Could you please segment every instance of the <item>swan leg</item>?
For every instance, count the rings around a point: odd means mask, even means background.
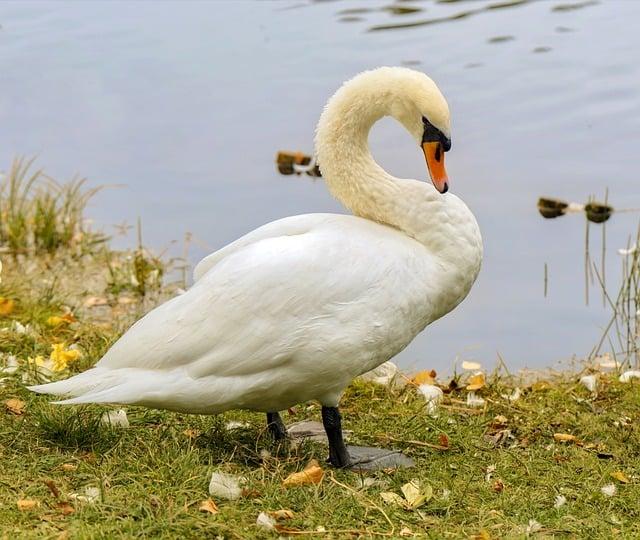
[[[344,442],[341,425],[341,416],[337,407],[328,407],[322,406],[322,419],[329,443],[329,461],[334,467],[341,468],[350,467],[353,463],[352,459]]]
[[[273,438],[277,441],[287,438],[287,430],[278,412],[267,412],[267,426]]]

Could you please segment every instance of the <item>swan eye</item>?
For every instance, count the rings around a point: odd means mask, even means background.
[[[443,149],[445,152],[450,150],[451,146],[451,140],[445,136],[443,132],[430,123],[428,119],[423,116],[422,120],[424,128],[422,140],[422,143],[435,142],[439,142],[443,147],[438,149],[440,153]]]

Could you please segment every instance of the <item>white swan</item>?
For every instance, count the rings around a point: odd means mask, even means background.
[[[203,259],[194,270],[195,283],[187,292],[157,307],[133,325],[92,369],[66,380],[30,387],[37,392],[69,396],[64,404],[95,403],[133,404],[184,412],[210,414],[238,408],[268,412],[268,425],[276,437],[284,434],[278,411],[309,400],[319,400],[330,445],[330,462],[337,467],[353,464],[342,439],[338,403],[342,392],[353,378],[381,364],[400,352],[430,323],[448,313],[467,295],[479,272],[482,256],[481,236],[474,216],[460,199],[449,193],[443,154],[450,146],[449,106],[433,81],[422,73],[403,68],[385,67],[365,72],[345,83],[328,102],[317,127],[316,146],[318,160],[329,189],[354,215],[308,214],[285,218],[263,226]],[[368,134],[375,121],[388,114],[402,122],[424,151],[434,187],[424,182],[392,177],[373,160],[368,148]]]

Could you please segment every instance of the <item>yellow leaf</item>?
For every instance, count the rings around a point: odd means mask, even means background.
[[[621,471],[617,471],[610,473],[610,476],[619,481],[622,483],[626,483],[625,484],[630,482],[629,478]]]
[[[269,513],[276,521],[280,521],[292,519],[294,518],[294,512],[290,510],[286,509],[281,509]]]
[[[554,435],[554,439],[559,442],[565,443],[570,442],[576,442],[577,439],[575,435],[562,433],[555,433]]]
[[[534,391],[544,391],[549,389],[553,387],[552,386],[549,382],[544,380],[541,380],[536,382],[531,385],[531,389]]]
[[[405,500],[399,495],[395,493],[391,492],[383,492],[379,494],[385,502],[389,504],[395,504],[401,506],[405,506]]]
[[[24,511],[33,509],[39,506],[39,502],[35,500],[25,499],[21,499],[17,501],[17,506],[19,510]]]
[[[5,400],[4,404],[7,411],[15,415],[20,415],[24,414],[25,402],[15,398],[10,398],[12,399]]]
[[[417,373],[412,377],[411,382],[418,386],[424,384],[434,384],[436,376],[436,372],[433,370],[425,370]]]
[[[471,377],[467,385],[466,389],[470,391],[475,391],[480,389],[485,386],[485,377],[484,373],[478,373]]]
[[[67,368],[69,363],[77,360],[81,355],[80,351],[76,349],[67,349],[65,343],[54,343],[52,346],[52,350],[49,358],[54,362],[54,371],[61,371]]]
[[[51,327],[56,327],[65,324],[69,324],[76,321],[75,316],[71,313],[67,313],[61,316],[51,316],[46,319],[46,324]]]
[[[6,316],[10,315],[13,311],[15,306],[15,300],[11,299],[0,297],[0,316]]]
[[[310,484],[317,484],[321,482],[324,475],[324,472],[318,463],[317,460],[313,459],[307,465],[303,471],[291,474],[283,482],[283,487],[289,487]]]
[[[77,470],[77,465],[70,463],[65,463],[61,466],[64,471],[68,472],[72,472],[76,470]]]
[[[406,506],[411,509],[415,509],[421,506],[433,497],[433,492],[432,487],[428,485],[422,489],[417,480],[413,480],[401,486],[401,490],[406,500]]]
[[[217,514],[219,510],[217,506],[214,501],[210,498],[209,499],[202,501],[200,506],[199,509],[200,511],[207,512],[213,514]]]

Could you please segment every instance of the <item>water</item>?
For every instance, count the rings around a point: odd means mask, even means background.
[[[446,158],[453,189],[475,212],[483,232],[486,252],[482,274],[467,300],[452,314],[433,325],[398,357],[403,365],[450,371],[456,356],[493,364],[498,350],[510,367],[541,367],[591,350],[608,315],[596,294],[585,308],[583,273],[584,221],[576,215],[546,222],[536,214],[535,201],[542,194],[580,201],[609,188],[614,207],[640,207],[637,171],[640,102],[640,37],[634,23],[640,16],[639,2],[522,1],[292,2],[130,3],[0,3],[0,163],[7,165],[15,154],[39,155],[38,163],[60,179],[79,173],[98,183],[125,184],[101,194],[89,211],[98,225],[113,233],[112,224],[143,218],[145,242],[161,249],[190,231],[201,243],[190,250],[193,260],[227,243],[265,222],[296,213],[343,211],[327,193],[322,181],[277,175],[273,162],[278,149],[311,151],[314,126],[324,102],[342,81],[364,69],[382,65],[408,65],[432,75],[448,98],[453,114],[453,150]],[[375,127],[371,142],[376,159],[396,176],[426,178],[424,159],[404,130],[388,119]],[[619,262],[613,248],[623,246],[639,215],[619,214],[608,223],[609,276],[617,275]],[[543,297],[543,268],[549,266],[549,295]],[[597,239],[601,229],[592,226],[591,233]],[[401,14],[397,8],[418,8]]]

